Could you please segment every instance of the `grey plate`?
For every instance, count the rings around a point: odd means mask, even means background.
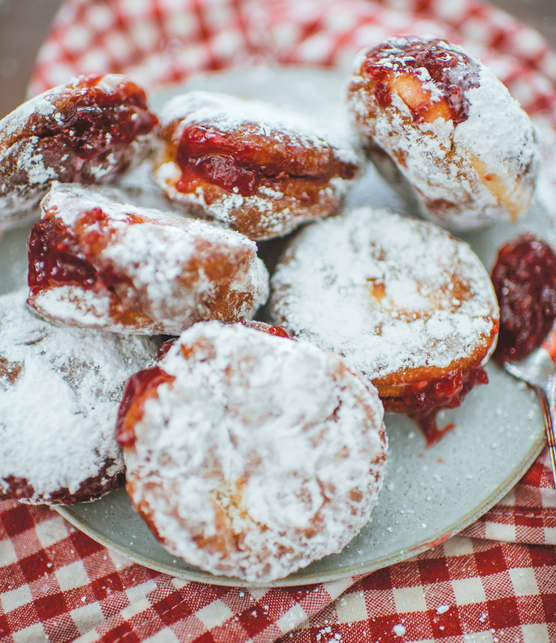
[[[327,581],[378,569],[411,557],[447,539],[474,521],[503,497],[526,471],[544,446],[542,417],[533,394],[493,364],[487,368],[491,384],[472,390],[460,408],[445,413],[440,422],[455,422],[456,428],[435,446],[427,450],[419,430],[405,416],[387,415],[386,423],[390,442],[389,463],[386,482],[372,520],[340,554],[329,556],[284,579],[274,582],[272,586],[292,586]],[[160,546],[144,523],[132,509],[125,491],[119,490],[95,502],[57,509],[65,518],[94,539],[139,563],[156,570],[187,579],[224,585],[246,585],[237,579],[213,576],[172,557]],[[266,99],[320,115],[342,126],[344,77],[337,72],[302,68],[276,68],[263,70],[236,70],[199,77],[190,82],[189,86]],[[500,244],[525,228],[545,235],[551,221],[542,206],[536,202],[529,217],[517,226],[503,225],[466,237],[489,268]],[[25,229],[8,233],[0,241],[0,292],[10,291],[25,281]],[[389,207],[411,215],[407,208],[373,170],[369,170],[349,194],[348,205],[370,204]],[[157,108],[180,89],[173,89],[153,95],[153,104]]]

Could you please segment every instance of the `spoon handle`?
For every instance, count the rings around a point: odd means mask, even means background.
[[[555,425],[554,415],[555,407],[555,397],[556,381],[553,377],[545,389],[539,387],[535,387],[541,404],[543,415],[551,464],[554,488],[556,489],[556,441],[554,425]]]

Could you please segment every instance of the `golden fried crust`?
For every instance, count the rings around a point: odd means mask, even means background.
[[[231,322],[250,317],[265,300],[268,291],[266,270],[256,255],[256,244],[237,233],[204,222],[133,206],[118,199],[119,192],[75,186],[57,185],[43,201],[44,216],[32,229],[28,245],[30,295],[27,302],[42,316],[66,324],[106,329],[115,332],[134,332],[144,334],[177,334],[194,323],[208,318]]]
[[[172,116],[163,126],[161,132],[163,144],[154,168],[155,179],[171,200],[183,203],[199,214],[216,218],[253,239],[265,239],[284,235],[303,222],[329,215],[338,207],[344,192],[344,182],[355,177],[358,162],[352,152],[347,154],[319,136],[265,119],[267,105],[262,108],[260,121],[246,117],[233,122],[222,115],[229,100],[233,110],[238,108],[239,100],[229,97],[202,94],[198,102],[194,93],[191,99],[186,95],[179,110],[171,110]],[[244,101],[251,111],[256,103]]]
[[[50,182],[54,180],[62,182],[98,183],[110,180],[141,160],[151,148],[151,133],[159,120],[148,109],[144,91],[137,85],[118,75],[81,77],[63,86],[54,88],[27,102],[0,121],[0,215],[15,215],[17,211],[33,205],[45,192]]]
[[[398,371],[382,378],[376,378],[372,380],[373,384],[377,389],[381,398],[388,397],[392,398],[403,397],[409,388],[416,383],[431,382],[445,378],[457,371],[466,371],[470,369],[479,368],[493,351],[498,334],[499,326],[498,320],[492,317],[487,317],[492,324],[492,330],[490,335],[481,335],[475,345],[474,349],[468,358],[453,361],[449,366],[443,368],[433,367],[425,367]]]

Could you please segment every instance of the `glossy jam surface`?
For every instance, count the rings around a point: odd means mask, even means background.
[[[427,447],[433,446],[454,426],[450,424],[440,429],[437,424],[436,417],[439,411],[443,409],[454,408],[460,406],[465,396],[474,386],[488,383],[488,376],[482,368],[478,368],[456,371],[445,377],[436,380],[419,382],[406,388],[402,397],[396,398],[383,398],[385,410],[404,413],[415,420],[425,436]]]
[[[268,333],[272,335],[286,338],[290,338],[289,334],[280,326],[271,326],[269,330],[268,329]]]
[[[133,446],[135,442],[135,424],[142,418],[144,405],[147,399],[156,395],[157,388],[162,384],[172,382],[176,379],[157,366],[142,370],[130,377],[126,385],[118,413],[116,425],[116,438],[121,447]]]
[[[501,247],[491,275],[500,308],[500,332],[495,357],[500,362],[521,360],[533,350],[542,344],[552,328],[556,317],[556,255],[549,245],[529,234],[525,234]]]
[[[256,160],[259,147],[234,140],[231,136],[209,127],[197,125],[186,128],[182,134],[177,152],[177,162],[182,172],[182,176],[177,186],[178,190],[186,192],[191,190],[191,184],[196,178],[200,178],[231,192],[235,192],[245,196],[250,196],[256,193],[262,180],[269,178],[276,180],[289,178],[289,174],[276,165],[259,165]]]
[[[413,95],[420,94],[420,100],[411,101],[410,107],[414,121],[433,120],[435,115],[444,115],[440,103],[444,102],[448,110],[449,116],[455,125],[468,119],[469,101],[465,95],[466,90],[479,86],[479,66],[462,53],[441,45],[441,41],[436,39],[427,41],[416,39],[409,39],[405,45],[398,44],[394,41],[388,42],[373,49],[368,53],[361,69],[362,73],[374,82],[374,93],[378,104],[382,107],[391,106],[394,77],[406,76],[406,86],[418,83],[418,88],[412,91]],[[422,85],[423,69],[427,71],[440,98],[431,94],[430,90],[426,88],[427,80]]]
[[[274,183],[295,178],[303,178],[328,181],[336,171],[344,178],[352,178],[357,168],[350,164],[338,162],[328,170],[320,167],[316,170],[311,166],[303,167],[307,150],[295,142],[287,145],[287,159],[282,159],[275,149],[266,147],[259,137],[222,132],[214,127],[197,124],[184,129],[177,147],[176,160],[182,174],[175,187],[184,193],[194,191],[197,180],[205,181],[218,186],[229,192],[250,196],[254,195],[262,183],[269,182]]]
[[[272,326],[264,322],[253,320],[246,321],[244,320],[239,323],[245,326],[252,329],[272,335],[285,338],[291,339],[290,335],[289,335],[285,329],[280,326]]]
[[[166,355],[178,339],[177,337],[170,337],[163,341],[160,345],[157,352],[156,359],[158,361],[162,360]]]
[[[121,83],[109,91],[98,86],[99,76],[79,80],[75,87],[78,94],[74,100],[70,98],[59,107],[56,121],[39,135],[43,136],[54,137],[70,147],[82,159],[89,160],[116,146],[129,144],[138,136],[148,134],[159,120],[148,110],[145,92],[136,85],[128,81]]]
[[[109,265],[99,269],[93,265],[92,259],[106,244],[111,233],[109,218],[100,208],[95,208],[83,214],[72,231],[57,218],[48,215],[33,226],[28,241],[28,285],[34,293],[51,286],[77,285],[85,289],[95,289],[106,288],[113,291],[117,284],[127,280],[124,276],[116,274]],[[129,223],[139,222],[131,217]]]
[[[34,292],[52,285],[76,284],[86,288],[93,288],[97,279],[97,272],[90,262],[76,254],[75,247],[77,245],[75,236],[59,221],[52,219],[43,219],[33,226],[28,242],[28,257],[29,261],[28,284]]]

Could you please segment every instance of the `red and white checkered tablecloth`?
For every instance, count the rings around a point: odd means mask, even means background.
[[[282,641],[336,643],[424,641],[442,640],[448,643],[556,641],[556,493],[552,489],[548,458],[545,452],[511,493],[465,532],[415,558],[369,575],[301,588],[248,590],[190,583],[148,570],[97,544],[49,509],[10,502],[0,503],[0,636],[2,641],[125,641],[258,642]],[[182,80],[194,72],[257,61],[347,67],[355,50],[394,33],[435,34],[461,43],[490,64],[544,131],[546,172],[541,186],[544,198],[556,205],[556,89],[556,57],[539,34],[500,11],[471,0],[225,0],[66,0],[39,54],[29,90],[33,95],[78,73],[125,72],[149,89]]]

